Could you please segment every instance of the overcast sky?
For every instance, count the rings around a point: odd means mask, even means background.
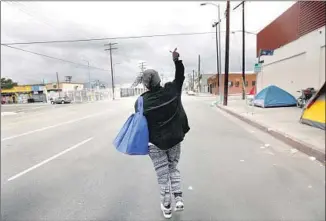
[[[36,41],[61,40],[112,37],[175,33],[204,32],[214,31],[211,25],[217,16],[217,9],[211,5],[199,6],[201,2],[81,2],[74,1],[70,2],[5,2],[1,1],[1,42],[6,43]],[[117,83],[128,83],[133,82],[139,70],[139,61],[146,61],[147,67],[155,69],[166,78],[173,76],[173,65],[169,51],[177,47],[188,73],[197,68],[199,53],[201,57],[201,67],[204,74],[216,73],[215,34],[192,36],[175,36],[135,39],[113,40],[117,45],[118,49],[113,52],[113,63],[121,63],[115,66],[115,77]],[[1,77],[10,77],[22,84],[46,82],[53,82],[57,79],[55,73],[59,72],[60,80],[64,80],[64,76],[72,76],[72,82],[88,82],[88,72],[87,68],[82,67],[30,54],[1,46]],[[89,60],[91,66],[95,66],[103,69],[110,70],[109,56],[104,50],[104,45],[110,41],[92,41],[94,42],[21,45],[14,46],[32,51],[80,63],[88,64],[83,60]],[[246,31],[257,33],[291,6],[295,2],[283,1],[265,2],[251,1],[246,3]],[[242,37],[240,32],[230,36],[230,71],[240,71]],[[255,61],[256,39],[255,35],[246,34],[246,70],[252,70]],[[241,30],[241,7],[231,13],[231,31]],[[110,83],[110,72],[90,69],[92,80],[98,79]],[[224,49],[225,35],[222,31],[222,64],[224,62]],[[221,4],[221,17],[224,17],[226,2],[215,2]],[[231,10],[240,2],[231,1]],[[225,19],[221,26],[221,31],[225,30]]]

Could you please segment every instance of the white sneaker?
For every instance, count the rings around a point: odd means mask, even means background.
[[[161,209],[163,213],[163,215],[166,219],[170,219],[172,216],[172,210],[170,205],[170,208],[166,208],[161,202]]]
[[[178,211],[183,211],[184,209],[184,204],[182,198],[178,199],[177,197],[175,205],[175,209],[173,210]]]

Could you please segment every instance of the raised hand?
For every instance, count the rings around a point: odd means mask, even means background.
[[[173,52],[171,51],[170,51],[172,54],[173,61],[178,61],[180,55],[179,54],[177,51],[177,48],[175,48]]]

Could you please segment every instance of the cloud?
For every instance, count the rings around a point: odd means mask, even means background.
[[[21,3],[4,4],[1,8],[1,34],[2,42],[17,42],[51,40],[77,39],[174,33],[214,31],[211,25],[216,16],[216,9],[212,7],[200,7],[198,2],[136,2],[85,2],[25,2]],[[216,73],[215,34],[208,35],[159,37],[151,38],[112,40],[118,49],[113,51],[113,63],[120,63],[114,67],[116,83],[120,84],[133,82],[140,70],[138,66],[140,60],[146,61],[146,65],[151,67],[168,77],[173,77],[174,68],[169,51],[177,47],[185,64],[186,70],[189,74],[198,67],[198,55],[201,54],[201,65],[203,73]],[[66,75],[72,76],[72,80],[78,82],[88,82],[88,67],[82,67],[2,47],[1,52],[1,75],[10,77],[22,84],[33,83],[40,83],[45,79],[49,81],[55,81],[57,71],[62,81]],[[103,45],[110,41],[94,41],[90,42],[21,45],[17,47],[87,65],[87,59],[91,66],[95,66],[103,69],[110,70],[109,56]],[[273,19],[291,4],[284,5],[283,9],[277,4],[265,3],[248,3],[247,9],[248,31],[255,31],[265,26],[267,19]],[[241,47],[241,33],[230,36],[230,71],[240,71]],[[246,35],[246,70],[252,70],[255,60],[255,36]],[[102,71],[90,68],[91,78],[111,83],[110,71]],[[241,13],[234,11],[231,15],[231,30],[241,30]],[[222,71],[224,71],[225,43],[225,35],[223,32],[221,36],[222,54]],[[264,18],[256,19],[258,6],[260,15],[265,12]],[[268,4],[273,5],[264,10],[261,4]],[[226,3],[221,3],[222,13]],[[225,24],[223,23],[220,30],[225,30]],[[265,18],[265,24],[261,23]],[[232,5],[237,3],[232,1]]]

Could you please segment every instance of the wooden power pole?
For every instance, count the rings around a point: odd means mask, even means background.
[[[111,46],[118,44],[116,43],[110,43],[108,44],[103,45],[105,46],[109,46],[109,48],[105,49],[105,51],[109,51],[110,55],[110,59],[111,73],[111,80],[112,92],[112,96],[113,100],[115,99],[114,90],[114,80],[113,69],[112,54],[112,50],[114,50],[118,48],[114,48]]]
[[[59,77],[58,72],[56,72],[57,84],[58,92],[59,90]]]
[[[225,49],[225,71],[224,88],[224,98],[223,105],[226,106],[227,106],[228,98],[228,84],[229,66],[229,44],[230,26],[230,2],[229,0],[227,1],[226,14],[226,39],[225,44],[226,42]]]

